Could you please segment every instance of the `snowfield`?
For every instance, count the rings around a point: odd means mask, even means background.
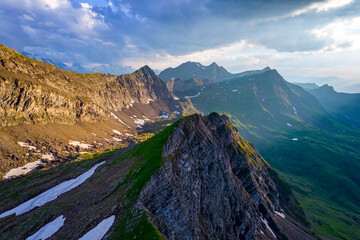
[[[19,176],[27,173],[34,169],[36,169],[37,166],[43,162],[40,160],[37,161],[28,163],[25,165],[24,166],[12,169],[7,173],[5,175],[3,178],[9,179],[13,176]]]
[[[65,219],[63,215],[59,216],[59,217],[45,225],[39,230],[34,234],[26,239],[27,240],[44,240],[50,237],[62,227],[66,218]]]
[[[112,216],[102,221],[94,228],[88,232],[82,237],[78,240],[101,240],[112,225],[114,223],[115,217],[113,214]]]
[[[275,214],[285,219],[285,214],[280,212],[275,211]]]
[[[273,231],[270,227],[267,220],[262,218],[260,218],[262,222],[266,225],[267,228],[274,237],[276,239],[277,238]]]
[[[122,133],[117,130],[113,129],[112,131],[116,134],[120,135],[124,135]]]
[[[75,141],[69,140],[69,144],[73,146],[79,146],[81,148],[88,149],[86,148],[91,148],[92,146],[92,145],[84,143],[78,142],[80,141]]]
[[[21,147],[25,147],[29,149],[30,150],[36,150],[36,147],[34,146],[29,145],[28,143],[22,142],[19,141],[18,143]]]
[[[84,182],[90,177],[92,176],[95,171],[97,167],[105,163],[105,161],[94,165],[91,169],[77,177],[77,178],[66,181],[52,188],[33,198],[23,203],[16,207],[1,214],[0,217],[1,218],[14,214],[19,215],[27,212],[35,208],[43,205],[55,199],[60,195],[78,186]]]
[[[201,93],[198,93],[198,94],[191,96],[186,96],[183,98],[194,98],[200,96]]]

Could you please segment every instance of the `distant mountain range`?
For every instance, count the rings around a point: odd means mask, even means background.
[[[229,80],[234,78],[241,77],[258,74],[262,73],[271,69],[267,67],[262,70],[247,71],[242,73],[233,74],[229,72],[223,67],[218,65],[214,62],[208,66],[205,66],[200,63],[196,62],[190,62],[190,61],[182,64],[175,68],[168,68],[160,72],[159,76],[162,80],[167,81],[178,79],[187,80],[192,78],[196,78],[202,80],[211,80],[215,82],[219,82]]]
[[[360,93],[354,93],[353,94],[347,93],[340,93],[335,91],[333,87],[326,84],[320,87],[314,89],[310,89],[309,92],[313,94],[321,103],[328,112],[337,115],[337,116],[353,123],[360,124]]]
[[[301,87],[286,81],[277,71],[267,68],[259,71],[251,71],[226,79],[216,81],[210,78],[205,81],[198,78],[199,74],[187,80],[179,79],[180,75],[171,75],[176,78],[166,83],[178,97],[190,99],[194,106],[205,114],[212,112],[218,112],[228,115],[243,137],[254,144],[259,151],[275,168],[280,170],[290,180],[292,187],[306,206],[305,212],[313,217],[311,221],[314,228],[325,239],[329,238],[327,234],[344,238],[350,238],[355,235],[360,238],[360,232],[356,230],[360,225],[357,213],[360,209],[357,204],[360,200],[360,196],[359,186],[360,180],[357,173],[360,169],[360,129],[355,125],[339,115],[334,115],[325,101],[329,92],[322,96],[307,89],[318,87],[313,84],[305,84],[306,90]],[[349,101],[342,101],[340,94],[339,100],[350,107],[340,114],[356,113],[359,108],[355,105],[351,105]],[[340,226],[345,224],[351,227],[354,231],[350,233]],[[329,99],[337,99],[336,94]]]

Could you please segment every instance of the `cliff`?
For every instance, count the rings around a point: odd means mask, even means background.
[[[166,84],[162,82],[158,76],[147,66],[145,66],[131,74],[127,74],[119,76],[95,73],[93,74],[82,74],[61,70],[50,64],[28,58],[0,44],[0,118],[2,119],[0,126],[9,126],[21,123],[30,123],[43,124],[51,122],[54,123],[72,123],[79,121],[97,122],[110,117],[110,112],[119,110],[131,106],[135,103],[147,104],[151,101],[155,101],[161,98],[166,99],[172,98],[172,93],[168,91]]]
[[[294,222],[301,222],[304,217],[301,209],[295,207],[297,203],[289,192],[284,191],[280,186],[280,179],[274,175],[275,173],[256,151],[252,145],[244,140],[232,125],[227,117],[213,113],[207,116],[193,115],[182,121],[169,138],[163,150],[163,166],[154,175],[140,196],[139,203],[153,223],[167,239],[283,239],[312,239],[310,235],[294,224]]]

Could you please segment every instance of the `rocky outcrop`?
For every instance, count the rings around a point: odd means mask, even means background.
[[[312,237],[297,227],[290,221],[291,217],[282,210],[298,212],[289,204],[285,207],[287,203],[279,199],[290,199],[279,196],[279,187],[268,164],[261,157],[250,143],[246,142],[232,125],[227,117],[213,113],[207,116],[193,115],[182,121],[169,138],[163,152],[163,166],[156,173],[141,194],[139,200],[140,206],[147,211],[149,218],[164,236],[169,239],[295,239],[300,236],[304,239],[312,239]],[[298,231],[289,231],[296,228]]]
[[[15,125],[21,123],[30,123],[43,124],[51,122],[54,123],[73,123],[77,121],[85,121],[94,122],[109,118],[111,111],[117,111],[131,106],[135,103],[147,104],[151,101],[155,101],[159,99],[169,99],[173,97],[172,93],[168,90],[165,84],[147,65],[131,74],[127,74],[119,76],[95,73],[96,74],[82,74],[61,70],[50,64],[28,58],[0,44],[0,118],[2,119],[0,126],[6,126]]]

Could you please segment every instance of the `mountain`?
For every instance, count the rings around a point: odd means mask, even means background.
[[[336,92],[333,87],[326,84],[320,87],[315,89],[311,89],[310,91],[321,103],[328,112],[332,113],[341,118],[353,123],[360,124],[360,94],[356,94],[342,93]]]
[[[43,163],[39,167],[51,162],[65,161],[77,154],[93,152],[129,144],[150,125],[156,124],[161,120],[176,119],[187,113],[196,112],[187,101],[174,101],[175,96],[168,90],[166,85],[149,67],[145,66],[131,74],[127,74],[119,76],[95,73],[86,75],[62,70],[50,64],[28,58],[2,45],[0,49],[0,140],[0,175],[7,173],[6,178],[28,171],[37,166],[39,159]],[[29,163],[34,165],[25,167]]]
[[[360,195],[360,180],[358,174],[360,170],[360,151],[359,128],[327,112],[317,98],[299,86],[289,83],[275,70],[270,70],[259,74],[242,77],[206,85],[205,88],[196,88],[190,96],[186,93],[176,94],[180,98],[189,97],[196,108],[206,114],[212,112],[219,112],[227,115],[245,139],[253,143],[260,153],[289,183],[307,214],[312,229],[321,237],[325,239],[340,239],[344,238],[355,239],[360,237],[359,207]]]
[[[200,63],[196,62],[187,62],[182,64],[175,68],[168,68],[160,72],[159,76],[162,80],[166,81],[177,80],[175,79],[187,80],[195,78],[201,80],[207,80],[205,81],[211,80],[215,82],[219,82],[237,78],[250,76],[260,74],[270,70],[269,66],[261,70],[257,70],[247,71],[240,73],[233,74],[228,72],[224,67],[219,67],[214,61],[210,66],[205,66]]]
[[[187,80],[193,78],[197,78],[201,80],[211,79],[216,82],[226,80],[224,79],[231,78],[232,74],[228,72],[225,68],[219,66],[214,62],[208,66],[205,66],[200,63],[196,62],[187,62],[182,64],[175,68],[168,68],[162,71],[159,75],[160,78],[165,81],[170,81],[179,78],[183,80]]]
[[[256,151],[251,144],[245,141],[231,124],[227,117],[213,113],[207,116],[194,115],[181,119],[150,139],[133,147],[114,151],[92,157],[86,161],[73,161],[64,166],[36,172],[32,175],[0,185],[0,232],[3,239],[23,239],[30,236],[40,238],[45,235],[54,239],[78,239],[83,236],[98,236],[100,240],[105,234],[105,239],[300,239],[315,239],[309,232],[304,224],[305,216],[288,187],[277,174]],[[73,182],[68,186],[68,179]],[[60,182],[62,188],[57,187]]]
[[[306,90],[310,90],[315,89],[319,87],[317,84],[313,83],[299,83],[293,82],[292,84],[298,85],[299,86],[305,89]]]

